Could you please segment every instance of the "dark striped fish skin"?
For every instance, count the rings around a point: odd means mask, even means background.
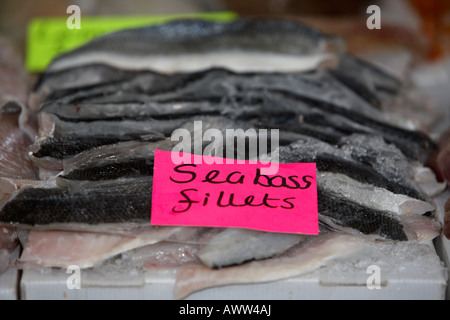
[[[108,100],[113,103],[122,103],[128,101],[139,101],[138,98],[148,100],[148,96],[173,92],[189,86],[193,83],[204,78],[208,71],[203,71],[191,73],[177,73],[172,75],[168,75],[148,70],[150,71],[141,71],[131,78],[126,77],[111,83],[105,82],[98,85],[85,87],[77,87],[70,89],[61,89],[51,92],[42,100],[42,104],[53,103],[62,104],[77,103],[93,101],[97,99],[101,102]]]
[[[82,152],[96,148],[101,146],[114,144],[127,141],[158,141],[165,138],[161,135],[149,135],[138,137],[140,136],[107,137],[103,136],[95,137],[71,136],[66,136],[59,138],[48,137],[40,141],[36,141],[30,148],[31,154],[33,157],[40,158],[48,157],[60,160],[73,156]]]
[[[325,171],[344,174],[358,181],[383,188],[395,193],[407,195],[417,199],[424,200],[423,196],[415,184],[410,181],[410,165],[406,158],[399,158],[397,164],[397,168],[390,168],[390,163],[371,159],[371,161],[362,162],[361,157],[375,153],[383,155],[383,151],[377,152],[378,148],[386,148],[387,146],[383,144],[379,144],[382,140],[373,144],[367,143],[360,147],[353,143],[349,146],[351,153],[346,150],[347,145],[344,144],[344,148],[329,144],[314,138],[305,136],[301,139],[298,134],[299,140],[285,146],[281,146],[278,150],[278,159],[280,163],[315,162],[319,171]],[[386,153],[386,156],[401,155],[400,150],[396,153]],[[352,141],[356,141],[356,139],[348,138]]]
[[[381,135],[387,142],[395,144],[408,158],[423,162],[436,147],[436,143],[424,133],[413,131],[398,127],[387,122],[376,108],[365,102],[353,92],[337,81],[327,72],[296,73],[287,75],[277,74],[255,74],[250,73],[238,74],[220,68],[195,73],[190,80],[183,83],[182,87],[169,85],[166,90],[158,91],[153,88],[149,91],[143,88],[137,79],[133,84],[123,84],[123,90],[111,85],[109,89],[96,87],[97,93],[90,96],[83,90],[77,91],[75,95],[86,95],[79,98],[66,96],[61,100],[43,105],[41,112],[55,114],[62,121],[77,121],[142,119],[146,117],[152,117],[156,119],[173,118],[196,113],[208,115],[226,114],[231,117],[245,116],[239,108],[242,104],[251,106],[254,113],[264,114],[263,111],[273,114],[275,110],[279,109],[291,112],[302,118],[305,124],[325,126],[331,130],[342,134],[361,133],[371,133]],[[189,76],[176,74],[174,78]],[[332,141],[333,137],[327,136],[328,141]],[[130,108],[118,107],[124,104]],[[166,75],[162,83],[168,81]],[[325,96],[322,92],[329,92]]]
[[[256,53],[261,52],[300,57],[307,55],[316,55],[331,52],[341,53],[344,48],[343,41],[335,37],[323,34],[317,30],[296,22],[282,19],[241,19],[227,23],[221,23],[195,19],[181,19],[159,25],[119,31],[95,39],[83,46],[57,58],[48,67],[48,71],[56,71],[92,63],[114,63],[122,67],[157,69],[158,65],[153,62],[149,64],[137,64],[146,58],[162,56],[173,60],[180,55],[185,58],[195,54],[200,54],[206,59],[208,54],[225,52]],[[209,64],[200,64],[204,69]],[[220,60],[214,62],[220,64]]]
[[[332,220],[336,224],[342,227],[346,227],[358,230],[364,234],[376,234],[388,239],[404,241],[408,240],[407,236],[403,230],[403,226],[399,218],[390,213],[368,208],[338,197],[318,188],[318,201],[319,217],[324,216]],[[322,218],[322,223],[328,224],[327,219]]]
[[[330,70],[330,73],[350,88],[365,100],[375,107],[385,111],[392,99],[404,89],[403,83],[394,75],[367,61],[348,54],[342,55],[337,68],[334,70]]]
[[[398,194],[403,194],[417,199],[424,200],[423,196],[417,188],[409,182],[409,175],[402,176],[401,172],[410,168],[402,168],[402,162],[398,160],[396,168],[389,168],[382,163],[378,164],[376,159],[367,160],[365,164],[361,158],[354,159],[345,155],[331,145],[316,140],[313,149],[308,148],[306,144],[311,144],[315,140],[306,136],[296,134],[291,137],[285,135],[281,131],[280,136],[282,141],[288,138],[290,145],[282,146],[279,151],[280,162],[316,162],[318,170],[337,173],[342,173],[361,182],[380,187]],[[139,175],[139,173],[145,175],[150,173],[148,166],[153,162],[151,143],[149,143],[148,153],[131,156],[126,148],[121,150],[118,146],[114,158],[108,157],[110,163],[103,161],[99,153],[97,163],[91,161],[86,166],[79,162],[72,171],[67,172],[67,177],[71,179],[89,180],[94,179],[98,175],[99,179],[111,179],[117,176],[120,172]],[[373,149],[363,149],[360,153],[367,156],[376,151],[375,145]],[[173,144],[165,145],[162,140],[160,148],[173,146]],[[226,148],[226,141],[224,141],[224,155]],[[304,144],[297,142],[303,138]],[[155,147],[160,144],[156,143]],[[355,154],[359,154],[354,150]]]
[[[224,103],[216,103],[211,101],[181,102],[167,102],[166,103],[154,102],[119,103],[95,104],[88,103],[70,104],[59,104],[53,103],[47,104],[42,107],[40,112],[53,114],[64,120],[73,122],[103,120],[112,120],[110,121],[130,119],[134,120],[143,119],[147,117],[152,117],[156,119],[169,119],[172,117],[183,117],[201,114],[210,115],[223,113],[225,108],[232,108]]]
[[[153,176],[153,168],[154,162],[150,159],[134,159],[136,160],[117,163],[113,163],[96,166],[91,166],[87,168],[83,168],[75,169],[65,175],[61,175],[62,178],[72,180],[87,180],[91,181],[104,180],[111,180],[119,178],[129,178],[147,176]]]
[[[275,73],[238,73],[227,70],[215,68],[189,74],[185,73],[175,74],[170,77],[152,72],[139,75],[131,79],[127,79],[123,82],[111,85],[99,86],[86,90],[81,88],[72,94],[66,94],[58,99],[48,101],[49,107],[45,103],[41,111],[55,112],[56,109],[59,116],[64,117],[57,105],[72,104],[81,109],[80,104],[137,103],[145,104],[153,102],[168,103],[201,101],[234,103],[243,100],[250,99],[249,94],[258,97],[267,92],[285,91],[292,94],[301,92],[309,99],[335,104],[335,106],[356,112],[365,114],[369,117],[382,119],[381,113],[350,90],[325,71],[319,71],[304,73],[291,73],[287,74]],[[149,87],[149,83],[156,83]],[[328,92],[324,96],[323,92]]]
[[[296,133],[280,131],[281,144],[294,143],[288,147],[281,148],[280,158],[281,162],[317,162],[320,170],[343,173],[348,175],[362,182],[385,188],[395,193],[403,194],[422,200],[424,199],[417,187],[411,183],[413,174],[408,161],[396,147],[387,145],[382,139],[376,136],[364,135],[346,136],[337,134],[322,138],[326,141],[332,139],[336,142],[339,138],[339,143],[331,144],[303,135],[300,124]],[[241,128],[245,130],[252,127],[252,123],[259,124],[253,128],[283,127],[282,123],[274,126],[274,117],[268,122],[261,122],[261,119],[255,118],[251,121],[240,118],[241,122],[223,117],[206,117],[197,117],[196,120],[203,120],[204,130],[210,127],[223,129],[236,128]],[[193,133],[192,120],[185,121],[185,128]],[[315,127],[315,132],[320,132],[319,127]],[[292,126],[296,128],[294,119]],[[389,159],[388,163],[382,159]],[[284,120],[285,113],[280,122]],[[183,121],[187,119],[182,117]],[[138,132],[129,132],[136,134]]]
[[[33,91],[38,94],[41,101],[50,100],[54,99],[59,96],[61,97],[75,90],[93,88],[100,85],[111,84],[130,79],[143,71],[125,70],[102,64],[92,64],[90,65],[80,66],[60,71],[52,72],[45,71],[38,80],[35,85]]]
[[[116,188],[88,188],[81,192],[73,192],[68,189],[60,188],[43,189],[37,188],[26,188],[21,190],[5,204],[0,212],[0,223],[34,226],[43,226],[56,223],[67,224],[75,223],[93,225],[107,223],[148,223],[151,211],[151,201],[152,177],[143,179],[133,179],[120,184],[116,182]]]
[[[4,223],[16,225],[39,226],[43,227],[53,224],[73,224],[92,225],[107,223],[148,223],[151,213],[151,198],[152,176],[146,178],[124,179],[122,183],[115,183],[110,180],[103,185],[89,186],[90,181],[68,181],[69,187],[45,189],[35,188],[26,188],[17,193],[0,211],[0,223]],[[322,223],[333,228],[328,219],[332,219],[333,223],[341,227],[354,229],[366,234],[376,234],[388,239],[405,241],[407,239],[400,220],[391,214],[368,208],[338,197],[319,188],[318,193],[319,217],[328,217],[326,219],[320,218]],[[70,227],[76,230],[76,225]]]
[[[419,161],[423,163],[431,152],[436,149],[436,144],[433,139],[423,132],[412,130],[402,128],[381,120],[368,117],[360,113],[338,108],[332,104],[311,99],[302,95],[294,94],[284,91],[277,91],[290,97],[308,103],[312,108],[317,108],[330,115],[342,116],[347,122],[340,122],[348,132],[366,133],[370,132],[380,134],[387,142],[395,144],[409,159]],[[338,123],[333,124],[328,120],[329,125],[339,127]],[[348,126],[348,124],[356,124],[356,126]]]
[[[415,188],[393,181],[371,168],[363,165],[357,162],[344,159],[329,154],[317,155],[316,160],[311,162],[316,162],[318,171],[324,171],[344,174],[358,181],[386,189],[392,192],[409,196],[421,200],[425,200],[422,194]]]

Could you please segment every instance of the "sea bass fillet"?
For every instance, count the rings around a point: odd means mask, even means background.
[[[323,130],[338,136],[327,139],[337,140],[350,133],[360,133],[377,135],[396,146],[410,159],[426,159],[427,155],[435,148],[434,142],[422,132],[407,130],[389,123],[388,118],[374,106],[367,102],[326,71],[281,74],[247,73],[241,74],[219,69],[214,69],[190,74],[161,75],[153,73],[139,74],[134,78],[128,78],[122,82],[90,88],[81,88],[44,103],[40,113],[41,133],[48,135],[74,134],[77,123],[80,130],[81,135],[85,126],[90,133],[103,127],[106,132],[110,125],[121,126],[120,120],[134,128],[136,135],[144,130],[161,131],[160,121],[165,121],[166,126],[179,123],[181,119],[195,115],[226,116],[235,120],[240,119],[252,122],[259,126],[306,132],[312,130],[311,135],[320,137]],[[170,134],[170,129],[161,133]],[[158,83],[154,87],[147,83]]]
[[[361,183],[343,174],[327,172],[320,172],[318,175],[318,185],[323,188],[335,194],[346,198],[357,203],[379,210],[392,212],[400,215],[405,214],[424,214],[435,210],[434,206],[427,202],[399,194],[395,194],[385,189],[376,187]]]
[[[177,272],[174,294],[174,299],[182,299],[199,290],[213,287],[230,285],[235,284],[248,284],[274,281],[302,275],[317,269],[326,262],[331,260],[336,257],[340,257],[357,252],[364,248],[365,243],[362,237],[334,232],[332,233],[326,233],[317,237],[312,236],[306,241],[278,256],[270,259],[249,262],[243,265],[235,266],[219,269],[211,269],[205,266],[197,265],[190,265],[180,268]]]
[[[325,35],[314,29],[295,22],[280,20],[239,20],[229,23],[219,23],[200,20],[187,19],[170,22],[160,25],[120,31],[96,39],[82,47],[61,56],[53,61],[48,68],[49,71],[57,71],[86,64],[104,63],[126,69],[151,69],[164,72],[191,71],[219,66],[240,71],[256,70],[261,71],[285,71],[314,69],[326,60],[333,60],[343,49],[343,43],[334,37]]]
[[[101,226],[110,223],[135,223],[142,224],[149,223],[151,208],[152,177],[145,177],[138,179],[119,179],[112,182],[108,181],[97,184],[84,184],[82,188],[73,189],[65,188],[26,188],[18,191],[3,207],[1,211],[2,221],[14,221],[20,225],[38,226],[42,225],[63,224],[69,225],[74,224]]]
[[[228,228],[211,239],[211,241],[196,254],[203,264],[211,268],[220,268],[226,266],[242,263],[249,260],[258,260],[270,257],[283,252],[297,243],[299,243],[304,237],[303,235],[271,233],[249,230],[232,228]]]
[[[154,27],[126,30],[101,37],[82,47],[57,58],[46,71],[35,91],[42,98],[39,115],[40,135],[31,147],[29,156],[39,168],[39,177],[58,182],[56,187],[18,189],[0,210],[0,221],[30,228],[62,227],[71,230],[96,230],[129,224],[148,225],[150,215],[154,149],[173,150],[175,141],[168,140],[175,129],[187,129],[193,139],[204,134],[207,129],[217,129],[223,134],[228,129],[278,129],[280,148],[266,151],[283,163],[314,162],[327,181],[319,181],[320,221],[341,231],[347,229],[390,239],[403,240],[414,238],[406,227],[414,228],[419,223],[407,223],[406,214],[420,215],[433,210],[414,180],[414,171],[435,147],[434,141],[424,133],[394,126],[382,111],[387,102],[385,92],[392,98],[402,90],[402,84],[373,66],[345,53],[340,40],[294,22],[279,20],[242,20],[225,24],[193,20],[181,20]],[[275,55],[283,58],[274,64],[272,58],[255,69],[253,64],[241,69],[233,60],[234,54],[252,54],[258,59],[261,53],[270,58]],[[282,62],[294,57],[301,63],[312,56],[317,61],[300,67],[296,63],[287,68]],[[337,59],[337,68],[322,68],[317,66],[332,56]],[[248,155],[223,144],[224,151],[231,150],[234,157],[245,159]],[[363,198],[348,193],[349,188],[360,190]],[[231,52],[229,60],[217,59]],[[201,121],[202,129],[195,128],[195,121]],[[204,59],[197,64],[196,55],[201,55]],[[249,259],[259,256],[249,251]]]
[[[142,234],[134,237],[115,234],[109,234],[82,232],[58,231],[44,231],[34,230],[30,231],[19,262],[23,264],[66,268],[71,265],[76,265],[82,268],[89,268],[102,261],[118,254],[124,252],[161,241],[168,238],[177,231],[177,228],[164,228],[160,229],[150,229],[146,234]]]
[[[150,213],[150,199],[153,170],[153,153],[156,147],[170,147],[171,142],[167,140],[152,142],[130,141],[96,148],[84,152],[64,161],[64,174],[57,179],[63,189],[41,190],[22,190],[5,205],[0,215],[0,221],[30,225],[51,225],[51,221],[61,223],[91,224],[94,228],[100,223],[124,223],[128,220],[144,224]],[[297,143],[295,149],[288,149],[288,154],[280,153],[282,161],[302,162],[309,159],[318,163],[319,210],[321,221],[334,228],[352,228],[366,234],[377,234],[383,237],[399,240],[407,240],[408,236],[404,230],[404,226],[398,215],[406,213],[423,214],[435,209],[428,202],[406,195],[394,193],[388,189],[402,190],[399,185],[389,180],[393,176],[388,173],[383,175],[367,168],[351,158],[332,156],[318,153],[319,148],[315,148],[315,143],[307,137],[303,145]],[[114,196],[122,202],[121,206],[133,208],[108,214],[103,200]],[[57,218],[60,214],[53,213],[49,208],[54,208],[66,202],[75,204],[62,211],[63,216]],[[38,213],[27,219],[24,208],[30,207],[37,201],[34,206]],[[328,145],[331,153],[340,150]],[[362,190],[353,192],[353,197],[349,190]],[[139,195],[146,198],[139,201]],[[137,191],[133,195],[131,188]],[[96,197],[103,198],[96,202]],[[316,141],[319,146],[323,143]]]

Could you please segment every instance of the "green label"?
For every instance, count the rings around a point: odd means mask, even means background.
[[[237,18],[237,14],[230,12],[220,12],[218,13],[208,13],[156,16],[115,16],[107,17],[100,16],[94,17],[81,15],[80,24],[80,29],[69,29],[67,26],[67,19],[71,16],[54,18],[37,18],[32,20],[28,26],[28,31],[26,61],[26,67],[29,72],[43,72],[54,58],[63,53],[74,49],[88,42],[94,38],[102,35],[123,29],[159,24],[180,18],[196,18],[210,20],[220,22],[228,22]]]

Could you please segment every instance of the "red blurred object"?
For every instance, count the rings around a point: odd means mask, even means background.
[[[427,55],[427,59],[434,60],[441,59],[444,55],[444,50],[441,41],[441,36],[450,30],[444,23],[444,16],[450,13],[450,0],[409,0],[411,4],[420,16],[422,24],[422,29],[430,41]]]

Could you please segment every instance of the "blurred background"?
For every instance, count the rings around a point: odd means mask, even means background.
[[[35,17],[53,17],[58,16],[67,17],[66,8],[73,3],[81,8],[82,16],[130,15],[159,15],[204,12],[232,11],[241,16],[277,16],[303,19],[327,32],[340,34],[348,40],[350,50],[359,52],[373,50],[382,45],[387,45],[406,48],[416,55],[425,53],[428,58],[441,58],[444,52],[450,52],[450,0],[336,0],[332,1],[322,0],[132,0],[128,1],[114,0],[0,0],[0,33],[13,38],[21,50],[25,50],[26,28],[31,19]],[[374,4],[381,8],[382,26],[381,30],[368,30],[365,26],[368,15],[366,11],[367,7]]]

